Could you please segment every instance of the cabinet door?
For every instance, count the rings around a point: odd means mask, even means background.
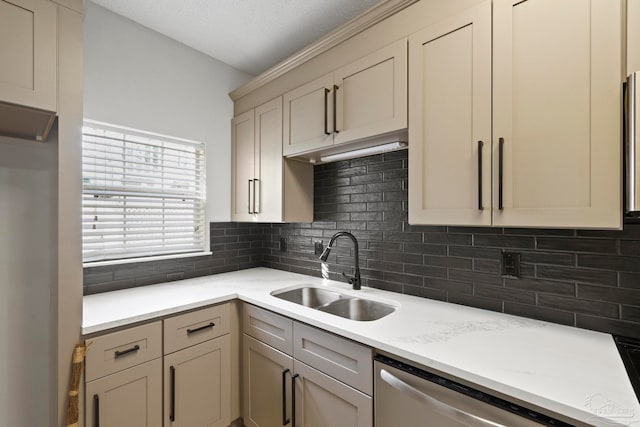
[[[257,220],[263,222],[278,222],[283,220],[283,185],[282,128],[282,96],[255,108],[255,122],[256,154],[255,177],[257,178],[255,196],[255,211],[257,215]]]
[[[151,361],[87,383],[85,404],[86,424],[92,427],[156,427],[162,425],[162,368],[161,359],[159,358]]]
[[[293,358],[247,335],[243,335],[243,421],[249,427],[266,427],[286,425],[291,416],[291,379],[293,368]]]
[[[254,109],[232,119],[232,213],[231,217],[233,221],[247,221],[253,219],[253,202],[254,180],[255,176],[254,171],[255,147],[254,136]]]
[[[495,0],[494,5],[493,39],[494,113],[494,225],[507,226],[621,228],[621,75],[621,2],[608,0]],[[500,145],[504,153],[500,157]]]
[[[409,37],[410,70],[409,119],[411,126],[409,130],[409,223],[416,224],[491,225],[491,1],[486,2]]]
[[[164,427],[227,427],[230,423],[230,415],[231,405],[230,398],[231,392],[230,335],[226,335],[171,354],[164,357]]]
[[[283,98],[284,107],[283,146],[283,152],[284,156],[312,151],[333,144],[333,104],[332,100],[333,82],[333,72],[304,85],[285,94]]]
[[[300,376],[296,379],[296,424],[292,427],[373,427],[373,409],[372,398],[298,361],[294,361],[294,372]]]
[[[380,135],[407,128],[407,40],[403,39],[358,60],[334,72],[336,104],[336,125],[334,129],[334,145]]]
[[[56,5],[46,0],[0,0],[0,58],[2,62],[0,69],[0,101],[56,112],[57,39]]]

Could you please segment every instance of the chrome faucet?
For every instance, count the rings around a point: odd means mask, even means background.
[[[341,274],[347,279],[349,284],[351,284],[354,290],[361,290],[361,279],[359,265],[359,256],[358,243],[356,238],[351,233],[344,231],[340,231],[333,235],[328,245],[321,254],[319,258],[321,261],[326,262],[335,240],[339,237],[344,236],[349,237],[352,241],[354,245],[355,277],[349,277],[344,273]]]

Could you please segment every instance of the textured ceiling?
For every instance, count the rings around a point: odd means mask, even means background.
[[[92,0],[97,4],[178,41],[252,75],[257,75],[363,12],[382,0]]]

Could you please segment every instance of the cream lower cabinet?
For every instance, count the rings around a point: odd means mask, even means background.
[[[86,388],[86,406],[87,426],[96,427],[156,427],[162,424],[162,403],[159,391],[162,385],[162,363],[160,358],[154,360],[87,383]]]
[[[370,54],[339,69],[293,90],[283,95],[284,105],[283,155],[288,156],[296,156],[314,152],[353,141],[364,140],[407,129],[407,40],[403,39],[395,43]],[[308,159],[315,159],[312,154]]]
[[[243,338],[243,400],[244,414],[243,419],[246,427],[263,427],[285,425],[290,425],[291,415],[291,372],[293,372],[293,358],[245,334]]]
[[[220,305],[168,318],[163,321],[164,343],[164,427],[227,427],[231,421],[231,366],[230,303]]]
[[[230,351],[231,342],[229,335],[220,337],[171,354],[164,357],[164,425],[178,427],[227,427],[230,423],[230,390],[231,374]]]
[[[280,97],[233,118],[232,126],[232,221],[285,222],[311,222],[313,218],[313,165],[282,158],[282,98]]]
[[[621,202],[621,118],[622,88],[621,25],[623,18],[620,1],[592,0],[493,0],[493,6],[489,1],[410,36],[410,92],[409,222],[416,224],[439,224],[583,228],[620,228],[622,219]]]
[[[296,415],[294,427],[302,426],[307,427],[373,427],[372,402],[371,397],[307,365],[296,360],[294,364],[295,380],[295,405]]]
[[[372,385],[372,353],[370,348],[245,303],[243,310],[243,420],[247,427],[267,427],[283,425],[299,427],[369,427],[373,426]]]
[[[178,315],[143,325],[88,339],[89,348],[85,368],[85,422],[88,427],[212,427],[228,427],[231,421],[231,363],[230,304],[227,303]]]
[[[86,425],[90,427],[156,427],[162,424],[162,324],[158,321],[152,323],[104,335],[87,341],[89,348],[86,359],[85,376],[87,381],[85,391],[85,405]]]

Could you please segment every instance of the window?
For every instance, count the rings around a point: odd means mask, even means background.
[[[205,155],[204,144],[147,133],[86,120],[83,129],[83,259],[85,263],[91,262],[194,252],[203,252],[205,243],[204,227],[205,185]]]

